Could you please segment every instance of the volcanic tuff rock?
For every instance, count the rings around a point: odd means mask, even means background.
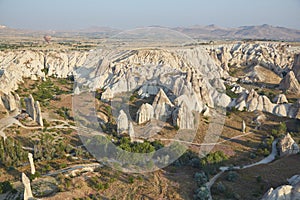
[[[280,156],[283,156],[291,154],[297,154],[300,150],[299,146],[298,145],[293,139],[289,133],[286,136],[279,141],[279,146],[278,144]]]
[[[137,112],[137,123],[140,124],[144,123],[150,120],[154,117],[154,110],[152,106],[153,105],[151,105],[147,103],[143,104],[142,105]]]
[[[0,93],[1,100],[2,100],[1,104],[10,112],[16,110],[16,109],[20,110],[20,96],[19,98],[18,94],[13,95],[10,91],[8,94],[5,94],[1,95]]]
[[[22,174],[22,182],[25,188],[24,191],[24,200],[31,200],[29,199],[33,198],[31,187],[29,178],[23,173]]]
[[[284,185],[277,188],[276,189],[270,188],[266,194],[265,194],[261,200],[299,200],[300,198],[300,182],[299,175],[296,175],[289,179],[288,178],[289,185]]]
[[[171,108],[174,106],[169,99],[165,93],[162,89],[160,89],[155,98],[152,104],[152,106],[154,110],[154,118],[158,119],[159,120],[165,121],[171,114]]]
[[[128,132],[128,118],[126,114],[122,109],[119,113],[119,115],[117,119],[117,130],[119,134],[121,134],[125,132]]]
[[[288,103],[288,101],[285,95],[284,94],[280,94],[276,96],[273,100],[274,103],[279,104],[283,104]]]
[[[300,82],[300,54],[296,54],[298,55],[295,55],[294,60],[293,68],[292,68],[295,75],[298,81]]]
[[[254,42],[250,43],[246,43],[240,42],[240,43],[225,45],[214,45],[208,50],[212,58],[215,60],[216,64],[220,63],[220,65],[224,66],[228,65],[229,69],[232,66],[245,66],[252,67],[258,65],[275,72],[277,75],[281,76],[282,72],[287,68],[292,66],[293,62],[293,54],[288,51],[286,44],[272,43],[256,43]]]
[[[102,96],[103,100],[111,100],[117,93],[133,91],[137,89],[140,96],[156,95],[161,85],[169,89],[178,100],[187,99],[186,103],[191,109],[200,113],[216,106],[231,106],[235,104],[241,111],[245,106],[250,111],[255,109],[262,110],[282,116],[297,116],[298,104],[272,105],[265,96],[255,96],[251,102],[247,102],[241,97],[233,102],[225,93],[221,92],[225,87],[222,78],[234,82],[238,79],[228,76],[228,69],[233,66],[245,66],[252,67],[257,65],[273,71],[280,77],[287,71],[292,71],[299,79],[299,55],[294,57],[285,44],[266,42],[242,42],[233,44],[212,45],[206,49],[201,47],[172,50],[146,49],[132,50],[120,52],[116,51],[115,57],[109,60],[105,57],[106,54],[100,51],[80,52],[75,51],[67,52],[60,52],[56,51],[46,52],[32,50],[0,52],[0,92],[7,95],[18,88],[18,84],[23,83],[23,78],[40,79],[50,75],[65,78],[69,75],[74,75],[77,81],[93,88],[106,88]],[[289,89],[298,90],[297,82],[293,80],[285,84]],[[237,93],[243,94],[247,98],[248,92],[240,87],[232,89]],[[80,86],[76,91],[80,92]],[[12,109],[14,104],[12,100]]]
[[[34,175],[36,171],[35,172],[35,168],[33,158],[33,154],[32,153],[28,153],[28,157],[30,165],[31,170],[31,174],[33,174]]]
[[[188,105],[183,101],[180,106],[180,107],[175,110],[173,114],[173,122],[174,126],[178,127],[180,129],[194,129],[195,127],[195,119],[194,115]]]
[[[41,110],[39,102],[34,100],[34,99],[30,93],[29,97],[24,99],[25,101],[26,107],[26,111],[33,120],[37,122],[40,126],[43,126],[43,122]]]
[[[288,93],[293,94],[300,95],[300,85],[298,81],[295,76],[295,75],[293,71],[290,71],[282,80],[280,83],[280,89],[281,89]]]
[[[25,101],[26,107],[26,111],[33,120],[36,120],[36,112],[35,108],[34,103],[35,102],[33,97],[30,93],[29,97],[24,99]]]
[[[245,109],[250,112],[255,111],[262,111],[271,113],[279,116],[283,116],[293,118],[299,118],[300,116],[300,105],[298,101],[293,104],[287,104],[289,103],[281,104],[276,104],[272,103],[268,97],[264,95],[259,95],[256,91],[252,89],[249,93],[246,92],[240,93],[240,95],[233,101],[232,106],[236,108],[241,111]]]

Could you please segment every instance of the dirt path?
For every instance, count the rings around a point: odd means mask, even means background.
[[[278,139],[275,139],[272,144],[272,151],[269,156],[268,156],[260,161],[259,161],[255,163],[244,166],[224,167],[220,167],[221,172],[220,172],[217,174],[212,178],[205,184],[208,189],[210,193],[210,199],[212,200],[211,192],[211,188],[212,186],[219,177],[225,172],[231,169],[239,170],[242,169],[249,168],[254,166],[263,164],[267,164],[275,160],[277,153],[276,145],[278,141]]]

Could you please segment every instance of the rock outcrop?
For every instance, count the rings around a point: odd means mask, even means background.
[[[135,136],[134,128],[132,122],[130,122],[129,125],[128,129],[128,133],[132,142],[133,140],[134,142]]]
[[[35,105],[34,101],[35,102],[33,97],[30,93],[29,97],[24,99],[25,100],[26,108],[26,113],[28,113],[30,117],[34,120],[36,120],[36,114]]]
[[[285,137],[280,140],[278,145],[279,151],[280,156],[291,155],[291,154],[295,154],[299,153],[300,149],[298,145],[293,139],[289,133],[285,136]]]
[[[296,54],[294,58],[294,61],[293,68],[292,68],[295,75],[299,83],[300,81],[300,54]]]
[[[35,105],[33,106],[35,106],[36,116],[36,122],[41,126],[43,126],[43,120],[41,110],[40,105],[38,101],[35,101]]]
[[[284,94],[280,94],[276,96],[273,100],[274,103],[277,104],[284,104],[288,103],[288,101],[285,95]]]
[[[152,104],[153,110],[154,108],[154,118],[159,120],[166,121],[166,119],[170,116],[172,112],[171,108],[174,106],[169,99],[163,90],[164,89],[160,89],[155,98]]]
[[[136,120],[138,124],[142,124],[146,122],[151,120],[154,116],[154,110],[152,106],[153,105],[151,105],[147,103],[143,104],[142,105],[137,112],[137,118]]]
[[[106,101],[110,101],[113,97],[113,95],[111,90],[109,87],[102,93],[101,100]]]
[[[117,119],[117,128],[118,134],[127,133],[128,131],[128,118],[126,113],[122,110],[119,113],[119,115]]]
[[[280,77],[285,68],[293,65],[293,54],[287,50],[287,44],[274,43],[262,42],[263,43],[255,42],[240,42],[232,44],[224,45],[214,45],[208,50],[210,55],[217,65],[224,66],[228,68],[234,66],[238,67],[243,66],[250,67],[257,66],[257,65],[276,73]]]
[[[246,124],[244,120],[242,122],[242,128],[241,129],[242,133],[246,133]]]
[[[32,153],[28,153],[28,157],[30,165],[31,170],[31,174],[33,174],[34,175],[36,171],[35,172],[34,160],[33,162],[33,157]]]
[[[283,91],[287,93],[292,94],[300,95],[300,85],[298,81],[295,76],[294,72],[292,71],[290,71],[282,80],[280,83],[280,84],[279,88],[283,90]]]
[[[195,118],[193,113],[187,104],[183,101],[179,107],[179,108],[176,109],[173,114],[173,124],[174,126],[179,128],[180,129],[195,129]]]
[[[4,107],[10,112],[11,112],[17,109],[19,112],[20,110],[20,96],[19,98],[18,94],[13,95],[10,91],[8,94],[4,94],[2,95],[0,94],[1,99],[0,100],[3,102],[1,102]]]
[[[23,173],[22,174],[22,182],[24,186],[25,190],[24,188],[24,200],[29,200],[33,198],[33,196],[32,192],[29,178]]]
[[[278,116],[281,116],[293,118],[300,118],[300,102],[299,100],[292,104],[286,103],[286,99],[285,96],[279,95],[277,99],[274,99],[279,102],[279,104],[273,103],[270,100],[267,96],[263,95],[259,95],[256,91],[252,89],[249,93],[245,91],[240,94],[239,94],[238,98],[234,99],[232,103],[232,106],[241,111],[246,110],[250,112],[257,111],[261,111],[271,113]]]
[[[26,111],[33,120],[37,122],[40,126],[43,126],[43,122],[41,110],[39,102],[34,100],[34,99],[30,93],[29,97],[24,99],[25,101],[26,107]]]
[[[265,194],[261,200],[299,200],[300,198],[300,182],[299,175],[296,175],[289,179],[288,178],[289,185],[284,185],[277,188],[276,189],[270,188],[266,194]]]

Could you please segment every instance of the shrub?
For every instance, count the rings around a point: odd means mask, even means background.
[[[14,190],[10,182],[8,181],[3,181],[5,182],[0,182],[0,194],[3,194]]]
[[[222,182],[219,182],[217,185],[217,191],[220,193],[224,193],[226,190],[226,188]]]
[[[259,183],[263,182],[262,181],[262,177],[261,176],[257,176],[259,177],[256,177],[256,181]]]
[[[209,180],[209,179],[205,172],[197,172],[196,174],[195,172],[194,178],[196,182],[199,187],[208,182]]]
[[[230,171],[227,175],[226,180],[227,180],[231,182],[235,182],[238,178],[239,177],[237,173],[237,172],[234,171]]]
[[[207,187],[205,186],[201,186],[201,187],[197,189],[195,193],[193,198],[195,199],[193,200],[206,200],[210,199],[209,191]]]

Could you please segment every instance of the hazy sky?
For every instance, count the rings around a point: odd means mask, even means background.
[[[143,26],[158,25],[172,27],[180,26],[203,25],[214,24],[227,27],[237,27],[243,25],[252,25],[269,24],[277,26],[282,26],[300,29],[300,0],[201,0],[101,0],[0,0],[0,24],[15,28],[20,28],[54,30],[77,29],[86,28],[92,26],[107,26],[117,28],[133,28]]]

